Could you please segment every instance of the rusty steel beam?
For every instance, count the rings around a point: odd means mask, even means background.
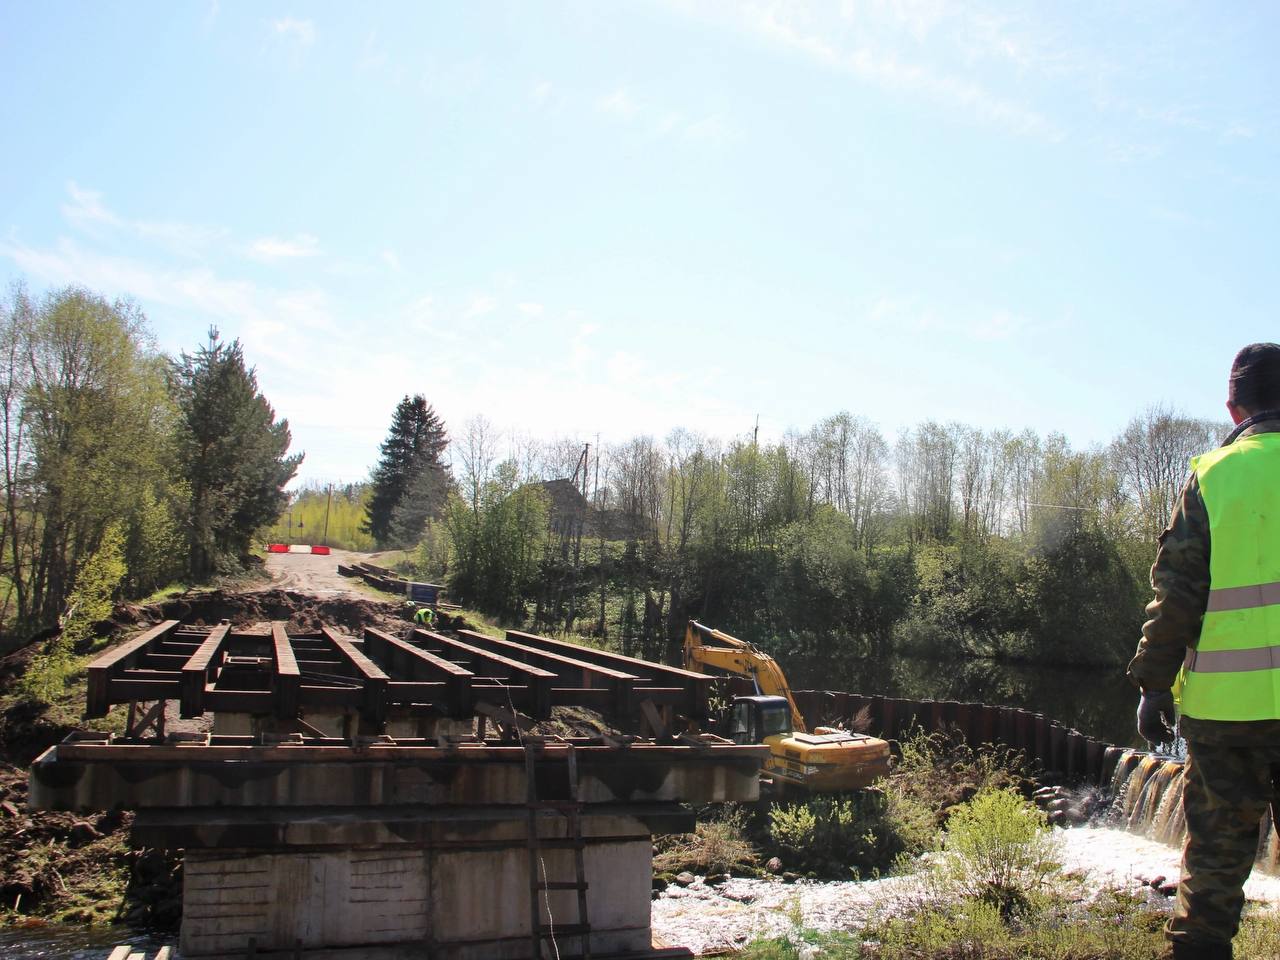
[[[636,689],[636,699],[651,699],[656,704],[674,706],[690,719],[704,720],[709,714],[708,701],[715,680],[713,676],[580,645],[520,631],[508,630],[506,636],[508,640],[527,647],[564,655],[593,664],[632,674],[640,679]],[[674,688],[684,692],[684,697],[673,697],[670,692]]]
[[[124,644],[99,656],[88,668],[88,685],[86,703],[86,718],[105,717],[111,704],[109,685],[112,678],[141,658],[152,644],[164,639],[178,629],[180,620],[168,620]]]
[[[461,658],[494,672],[494,676],[487,678],[499,680],[504,685],[513,687],[510,680],[528,687],[529,701],[525,706],[516,705],[536,719],[549,718],[552,704],[552,688],[557,677],[554,673],[443,635],[415,628],[412,634],[413,640],[429,652]],[[479,678],[479,670],[469,668]],[[473,690],[478,685],[473,679]]]
[[[608,713],[626,716],[631,714],[633,707],[632,693],[638,680],[634,675],[610,668],[595,665],[561,654],[540,650],[509,641],[492,638],[469,630],[458,630],[467,643],[554,673],[560,682],[556,687],[561,691],[568,689],[601,689],[607,692],[608,698],[602,705],[591,705]]]
[[[445,659],[374,628],[364,628],[365,650],[395,676],[403,676],[410,681],[426,681],[439,689],[440,697],[430,700],[407,700],[402,697],[411,684],[393,682],[392,703],[434,703],[441,707],[447,716],[460,719],[472,716],[474,704],[472,688],[474,676],[472,672]]]
[[[204,713],[204,695],[220,665],[222,648],[230,631],[230,624],[224,624],[214,629],[181,669],[180,686],[180,715],[184,718],[196,718]]]
[[[284,622],[276,621],[271,624],[273,657],[273,686],[275,693],[275,716],[281,719],[292,719],[298,717],[301,685],[300,669]]]
[[[348,638],[341,635],[327,627],[322,627],[321,631],[354,672],[355,677],[361,680],[364,694],[361,707],[361,714],[377,728],[385,722],[389,676]]]

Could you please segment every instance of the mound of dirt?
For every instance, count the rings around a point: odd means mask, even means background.
[[[401,622],[397,604],[390,602],[342,597],[316,597],[285,590],[273,589],[253,592],[201,591],[189,592],[140,610],[152,623],[175,618],[194,625],[213,625],[226,620],[237,626],[267,621],[285,621],[289,630],[300,632],[314,631],[325,625],[357,633],[367,626],[382,627]]]
[[[100,923],[122,918],[134,926],[174,930],[181,916],[181,875],[179,862],[174,856],[150,850],[130,850],[126,841],[131,814],[117,812],[85,816],[69,813],[26,811],[27,784],[25,771],[0,763],[0,909],[13,921],[36,917],[57,922]]]

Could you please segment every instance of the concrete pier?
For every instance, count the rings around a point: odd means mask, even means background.
[[[369,958],[431,957],[440,960],[515,960],[532,956],[533,903],[539,926],[549,927],[560,957],[643,955],[649,951],[652,834],[693,828],[692,803],[754,800],[758,795],[758,770],[767,748],[736,746],[710,736],[670,742],[613,739],[441,742],[383,737],[357,743],[319,738],[264,744],[259,737],[215,737],[182,743],[128,743],[76,738],[48,750],[31,768],[31,805],[46,810],[134,809],[134,843],[184,851],[184,915],[180,941],[182,956],[227,960],[256,957]],[[578,886],[584,885],[589,944],[580,932]],[[580,885],[575,858],[581,853],[583,869]]]

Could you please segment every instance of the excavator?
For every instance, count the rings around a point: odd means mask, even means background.
[[[777,791],[824,792],[864,788],[889,771],[890,745],[882,739],[829,727],[820,726],[809,732],[783,672],[774,659],[749,642],[689,620],[684,639],[684,669],[705,673],[715,670],[752,679],[757,694],[735,697],[722,724],[721,735],[739,744],[766,744],[772,750],[761,776],[772,781]]]

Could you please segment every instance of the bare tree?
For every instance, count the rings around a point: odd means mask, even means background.
[[[1110,447],[1110,457],[1136,515],[1137,534],[1153,539],[1166,525],[1190,470],[1189,458],[1216,446],[1221,427],[1213,422],[1186,417],[1169,408],[1157,405],[1150,407],[1132,419]]]

